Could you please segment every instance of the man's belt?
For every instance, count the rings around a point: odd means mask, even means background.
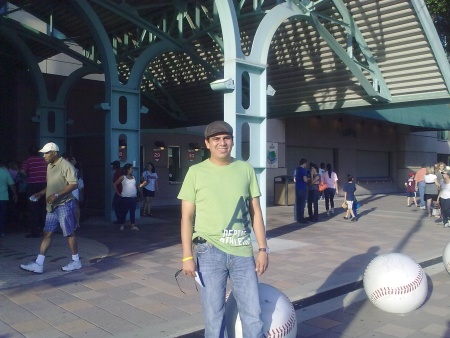
[[[194,244],[202,244],[207,242],[206,239],[203,238],[199,236],[193,239],[193,241]]]

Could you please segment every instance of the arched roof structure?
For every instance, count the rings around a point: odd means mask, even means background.
[[[31,70],[36,73],[36,63],[60,52],[82,63],[80,69],[67,78],[57,99],[53,102],[40,92],[40,106],[37,113],[41,121],[41,140],[50,138],[43,121],[55,111],[60,123],[56,138],[65,139],[64,100],[75,80],[89,73],[103,73],[105,77],[105,102],[101,106],[105,111],[105,145],[106,163],[113,159],[116,145],[112,141],[124,134],[128,137],[132,158],[139,158],[139,129],[144,128],[171,128],[202,125],[223,117],[230,122],[239,136],[244,125],[249,125],[251,140],[249,160],[260,175],[261,190],[265,191],[265,148],[267,118],[282,118],[299,115],[344,113],[431,129],[450,129],[449,103],[450,99],[450,67],[426,9],[423,0],[316,0],[262,0],[222,1],[176,0],[169,2],[161,0],[73,0],[69,1],[47,0],[12,0],[3,4],[0,20],[0,42],[8,47],[1,57],[11,63],[18,52]],[[16,21],[13,14],[23,10],[43,22],[44,29],[37,30],[25,22]],[[225,92],[210,91],[210,82],[228,78],[234,85]],[[119,105],[123,98],[132,116],[127,123],[119,123]],[[151,119],[139,113],[143,104],[152,112]],[[276,91],[275,96],[266,96],[268,85]],[[79,53],[73,50],[73,44],[81,47]],[[240,147],[236,146],[236,156],[240,157]],[[112,179],[105,176],[106,187]]]
[[[282,117],[300,113],[334,112],[338,109],[370,106],[382,109],[392,104],[433,99],[447,99],[449,95],[449,74],[448,65],[423,1],[368,0],[350,1],[274,1],[231,1],[235,10],[243,55],[250,54],[257,28],[263,25],[266,33],[275,34],[268,47],[267,81],[276,91],[276,95],[268,98],[268,117]],[[148,1],[130,0],[124,1],[90,0],[76,8],[77,1],[54,1],[11,0],[9,11],[25,10],[49,25],[47,35],[32,29],[25,24],[8,19],[8,12],[2,13],[0,25],[13,29],[28,46],[38,61],[59,53],[65,53],[102,72],[106,64],[92,30],[99,29],[87,21],[83,8],[91,7],[105,31],[113,50],[120,81],[127,81],[133,63],[145,49],[159,41],[165,41],[175,47],[154,58],[146,70],[141,86],[143,104],[160,116],[161,125],[168,127],[203,124],[222,115],[222,94],[209,91],[209,83],[222,77],[225,48],[220,20],[215,1]],[[349,69],[349,65],[336,53],[344,50],[372,83],[369,67],[376,66],[386,84],[389,94],[385,100],[374,100],[357,77]],[[281,22],[268,19],[284,2],[284,11],[294,8],[298,15],[291,15]],[[83,55],[74,53],[69,46],[74,42],[83,48]],[[334,42],[327,41],[324,34],[329,34]],[[370,51],[369,60],[363,56],[365,51]],[[4,52],[15,54],[14,48]],[[353,19],[351,28],[349,18]]]

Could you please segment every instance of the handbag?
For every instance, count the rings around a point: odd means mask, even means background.
[[[326,182],[321,181],[318,186],[318,188],[319,192],[320,192],[324,191],[327,187],[328,186],[324,183]]]
[[[439,217],[441,216],[440,204],[439,203],[435,201],[432,206],[432,216]]]
[[[347,203],[345,200],[342,204],[342,208],[345,209],[349,208],[348,207]]]

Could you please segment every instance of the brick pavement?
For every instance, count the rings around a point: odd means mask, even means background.
[[[422,209],[405,207],[406,198],[400,195],[359,196],[361,205],[359,222],[349,222],[342,219],[342,209],[338,208],[335,216],[327,218],[321,201],[319,222],[301,226],[293,222],[293,207],[273,206],[267,209],[267,231],[271,250],[269,271],[261,277],[261,281],[279,288],[297,305],[298,337],[450,337],[450,300],[447,291],[450,285],[450,278],[440,260],[443,248],[449,241],[450,229],[444,229],[437,219],[426,217]],[[23,233],[15,233],[0,239],[0,337],[125,337],[200,337],[202,328],[201,309],[193,280],[180,275],[179,282],[186,295],[180,291],[173,276],[180,267],[179,220],[179,207],[161,207],[154,210],[155,217],[139,219],[140,232],[122,231],[98,218],[89,218],[83,222],[79,232],[80,254],[84,265],[83,269],[69,273],[61,272],[60,267],[68,262],[69,250],[62,235],[55,235],[54,245],[49,251],[43,275],[35,275],[21,270],[18,265],[35,258],[40,240],[25,238]],[[367,264],[377,255],[390,252],[402,252],[421,262],[436,259],[434,264],[426,269],[429,286],[428,298],[419,310],[403,315],[389,314],[375,308],[367,299],[363,290],[359,289],[328,299],[327,293],[361,279]],[[301,307],[301,300],[316,299],[311,305]],[[342,204],[342,198],[337,198],[336,205]]]

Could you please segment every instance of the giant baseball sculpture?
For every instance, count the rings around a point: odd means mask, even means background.
[[[264,283],[259,283],[259,298],[261,309],[261,318],[263,322],[263,338],[295,338],[297,333],[297,324],[295,311],[289,299],[281,292],[277,289]],[[226,302],[226,322],[228,338],[243,338],[242,326],[237,307],[236,301],[231,291]]]
[[[418,264],[409,256],[399,253],[391,253],[378,256],[371,261],[367,267],[364,274],[363,280],[365,292],[374,305],[382,310],[392,313],[407,313],[416,309],[422,304],[426,297],[427,293],[427,279],[422,267]]]
[[[444,248],[442,256],[444,265],[447,272],[450,274],[450,241]]]

